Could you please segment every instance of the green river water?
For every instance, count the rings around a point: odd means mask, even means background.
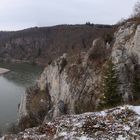
[[[0,76],[0,128],[3,129],[7,127],[11,123],[16,122],[18,113],[18,105],[20,104],[21,98],[25,92],[25,89],[30,86],[34,84],[35,84],[36,81],[43,69],[43,68],[38,66],[26,64],[18,64],[4,63],[0,63],[0,67],[2,68],[6,68],[10,70],[10,72],[6,74]]]

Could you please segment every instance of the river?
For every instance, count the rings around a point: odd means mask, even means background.
[[[16,122],[18,113],[18,105],[20,104],[21,98],[25,92],[25,89],[30,86],[34,84],[35,84],[36,81],[41,72],[42,72],[43,68],[38,66],[26,64],[20,64],[4,63],[0,63],[0,67],[2,68],[6,68],[10,70],[10,72],[0,76],[0,129],[5,129],[10,124]]]

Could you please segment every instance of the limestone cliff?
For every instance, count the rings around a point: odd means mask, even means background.
[[[109,56],[105,55],[110,52],[110,48],[102,39],[98,39],[93,42],[91,49],[86,53],[82,52],[78,55],[69,57],[65,54],[47,66],[41,75],[35,87],[28,90],[24,96],[23,101],[20,106],[19,113],[19,121],[28,116],[29,117],[34,116],[37,120],[39,117],[39,113],[41,108],[41,111],[44,106],[44,116],[47,120],[66,114],[76,114],[93,111],[96,109],[99,102],[100,92],[100,85],[101,67]],[[41,102],[43,99],[43,105]]]
[[[140,86],[139,83],[140,61],[140,26],[135,24],[130,23],[126,23],[125,25],[119,28],[118,32],[116,32],[115,37],[115,42],[112,49],[112,58],[117,70],[118,70],[119,76],[119,86],[120,94],[122,94],[124,98],[124,101],[127,102],[134,100],[135,96],[134,90],[135,78],[137,78],[137,86]],[[139,97],[135,97],[138,99],[140,96]]]
[[[114,38],[111,42],[107,42],[102,39],[98,39],[94,40],[91,48],[86,52],[81,52],[76,55],[69,56],[65,54],[56,60],[49,63],[41,75],[35,87],[28,90],[25,96],[26,102],[22,103],[19,110],[20,114],[20,124],[25,116],[27,116],[35,122],[39,123],[45,119],[45,121],[51,120],[62,115],[69,114],[77,114],[87,112],[95,111],[101,102],[102,100],[101,84],[101,80],[103,69],[107,61],[111,59],[115,65],[115,67],[119,81],[118,86],[118,94],[122,96],[122,103],[139,103],[140,79],[140,74],[139,76],[140,68],[140,26],[133,23],[127,23],[120,27],[119,27],[118,31],[114,34]],[[29,123],[26,127],[30,127]]]

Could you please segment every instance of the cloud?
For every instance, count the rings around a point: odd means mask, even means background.
[[[123,17],[128,17],[132,12],[133,6],[137,0],[0,0],[0,29],[7,30],[15,30],[25,28],[32,26],[47,26],[59,24],[80,24],[84,23],[88,21],[96,23],[111,24],[113,24]]]

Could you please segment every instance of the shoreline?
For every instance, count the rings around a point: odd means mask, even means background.
[[[10,71],[9,69],[1,68],[0,69],[0,75],[7,73]]]

